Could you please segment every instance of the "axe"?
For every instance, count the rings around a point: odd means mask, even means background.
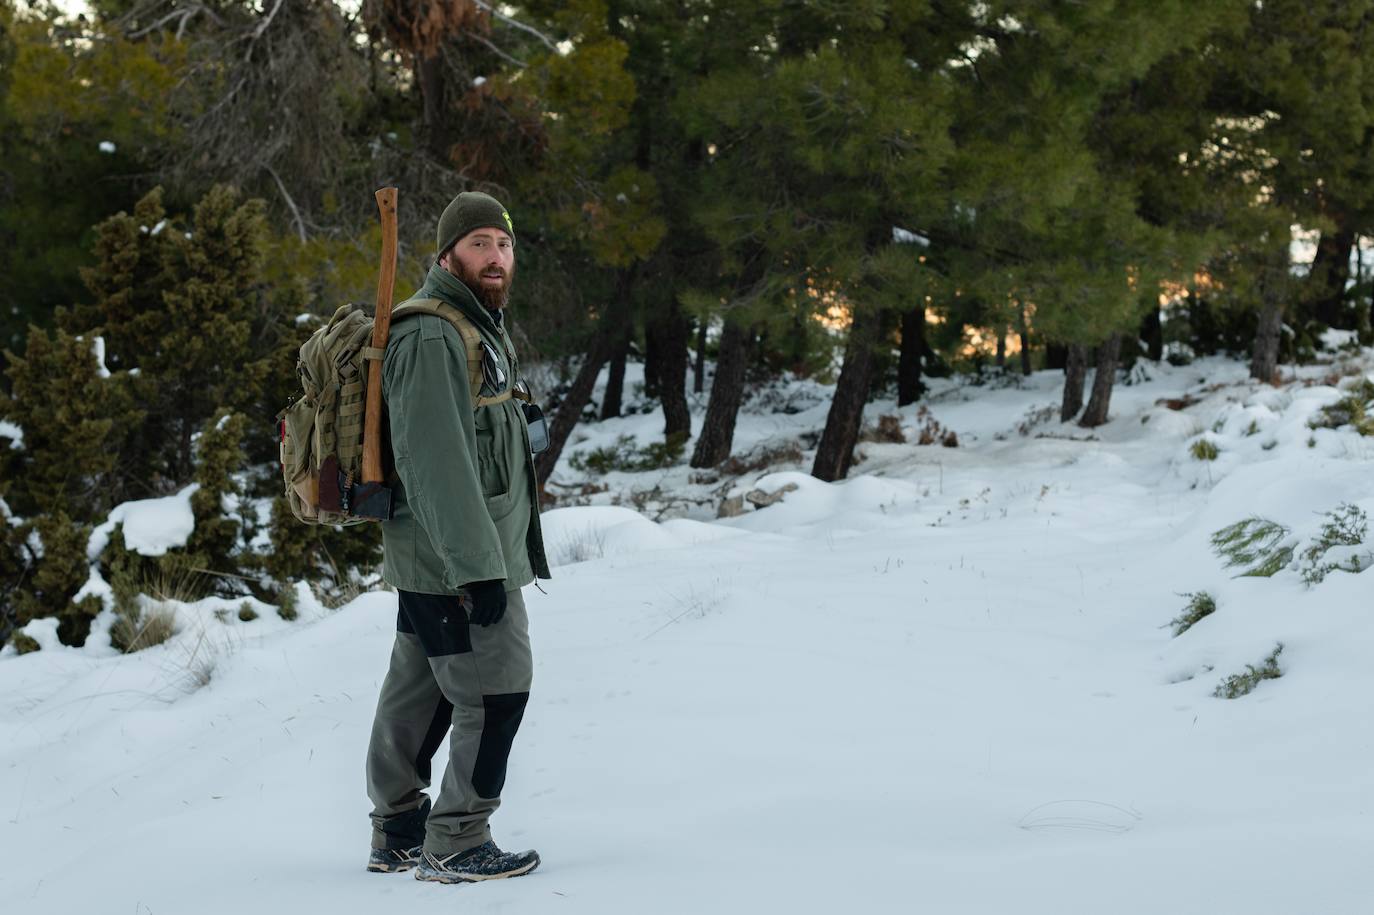
[[[353,516],[375,520],[388,520],[392,515],[392,492],[383,484],[382,449],[382,362],[379,354],[369,358],[364,420],[362,480],[348,492],[345,510]],[[382,230],[382,250],[371,347],[374,354],[384,353],[389,336],[397,252],[397,187],[384,187],[375,192],[375,197],[379,207]]]

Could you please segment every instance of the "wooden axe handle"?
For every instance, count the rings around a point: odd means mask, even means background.
[[[397,206],[398,192],[395,187],[386,187],[376,191],[375,196],[379,207],[382,229],[382,251],[372,341],[373,348],[384,352],[389,336],[397,253]],[[382,362],[374,359],[368,361],[368,379],[364,421],[362,481],[366,483],[379,483],[383,481],[381,453]]]

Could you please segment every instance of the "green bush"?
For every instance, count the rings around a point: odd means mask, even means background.
[[[1278,664],[1278,659],[1284,647],[1282,643],[1277,643],[1275,649],[1257,665],[1248,665],[1245,672],[1227,677],[1215,688],[1213,695],[1219,698],[1235,699],[1250,693],[1264,680],[1277,679],[1282,676],[1282,671]]]
[[[1190,453],[1194,459],[1205,461],[1215,461],[1219,454],[1219,447],[1209,439],[1205,438],[1200,438],[1194,442],[1190,448]]]
[[[1335,403],[1322,408],[1308,423],[1310,428],[1339,428],[1350,424],[1361,436],[1374,436],[1374,391],[1374,383],[1367,379],[1362,379],[1350,388],[1342,398]]]
[[[12,642],[18,654],[25,654],[40,650],[40,645],[36,640],[24,633],[18,633],[13,637]]]
[[[1215,600],[1212,595],[1204,591],[1182,594],[1188,601],[1182,612],[1170,622],[1174,637],[1180,636],[1198,622],[1215,612],[1216,608]]]
[[[1211,546],[1228,568],[1245,567],[1239,576],[1270,577],[1289,564],[1293,557],[1294,546],[1286,541],[1290,532],[1287,527],[1263,518],[1251,517],[1216,531],[1211,538]]]
[[[574,453],[569,459],[570,466],[578,472],[600,475],[615,471],[628,472],[641,472],[665,468],[679,461],[684,450],[685,440],[658,442],[639,448],[632,436],[621,435],[614,445]]]
[[[298,619],[297,598],[294,586],[288,582],[285,586],[280,589],[278,596],[277,614],[282,620],[290,622]]]
[[[326,595],[349,586],[349,569],[371,569],[381,561],[381,524],[367,524],[344,528],[325,525],[306,525],[294,517],[283,495],[277,495],[273,501],[268,531],[271,548],[260,557],[261,567],[273,580],[289,590],[291,581],[302,580],[316,583]],[[257,595],[265,600],[269,595]]]
[[[1369,557],[1351,556],[1344,563],[1325,561],[1326,553],[1337,546],[1357,546],[1364,543],[1368,530],[1366,513],[1357,506],[1349,503],[1343,503],[1336,508],[1326,513],[1321,531],[1301,555],[1302,564],[1300,570],[1304,582],[1309,586],[1317,585],[1332,571],[1360,572],[1369,564]]]

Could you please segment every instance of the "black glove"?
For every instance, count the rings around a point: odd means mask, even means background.
[[[486,626],[496,623],[504,616],[507,605],[507,598],[503,580],[489,580],[470,583],[466,587],[472,605],[468,613],[470,623],[482,626]]]

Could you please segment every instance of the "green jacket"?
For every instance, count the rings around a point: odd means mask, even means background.
[[[438,316],[420,315],[401,319],[392,326],[383,364],[383,388],[394,466],[394,517],[383,524],[384,580],[398,589],[433,594],[453,594],[474,581],[504,579],[509,591],[549,576],[540,526],[536,479],[524,415],[515,399],[473,410],[464,343],[454,326]],[[412,299],[435,298],[461,309],[499,356],[508,384],[517,377],[517,365],[506,332],[478,302],[466,285],[436,265]]]

